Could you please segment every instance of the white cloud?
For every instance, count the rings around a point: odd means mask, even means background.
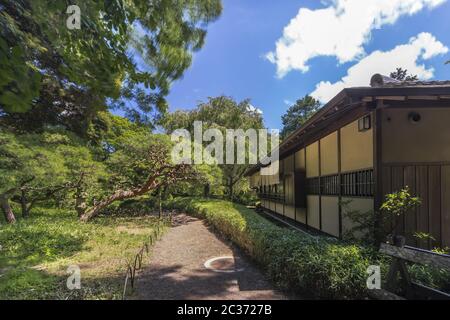
[[[313,10],[306,8],[301,8],[297,14],[284,29],[282,37],[277,41],[275,52],[266,53],[266,58],[271,62],[277,65],[277,76],[281,78],[292,70],[299,70],[306,73],[309,69],[308,61],[314,57],[323,56],[335,56],[340,63],[352,61],[365,55],[363,46],[370,38],[372,29],[378,29],[387,24],[394,24],[400,16],[412,15],[426,8],[432,9],[448,0],[326,0],[329,6],[323,9]]]
[[[317,85],[315,90],[311,95],[322,102],[327,102],[341,90],[348,87],[363,86],[368,86],[372,75],[378,73],[388,75],[398,67],[408,70],[409,73],[417,75],[421,79],[429,79],[433,77],[434,71],[433,67],[427,68],[424,64],[420,64],[419,60],[426,60],[439,55],[447,53],[450,50],[429,33],[420,33],[419,35],[410,39],[409,43],[400,45],[389,51],[375,51],[361,60],[356,64],[348,69],[347,75],[337,82],[333,83],[326,81],[322,81]]]
[[[254,112],[258,114],[263,114],[263,111],[260,109],[250,104],[249,104],[247,108],[249,112]]]

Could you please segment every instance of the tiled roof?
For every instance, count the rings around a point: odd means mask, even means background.
[[[371,87],[385,88],[402,87],[431,87],[450,86],[450,80],[442,81],[401,81],[385,76],[379,74],[375,74],[371,79],[370,83]]]

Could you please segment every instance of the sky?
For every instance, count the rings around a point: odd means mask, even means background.
[[[238,100],[251,99],[251,104],[262,111],[266,126],[271,129],[282,129],[281,117],[296,100],[310,93],[324,104],[345,87],[368,86],[371,76],[376,73],[388,75],[398,67],[403,67],[423,80],[450,80],[450,65],[443,65],[450,58],[450,0],[279,0],[223,0],[223,14],[217,21],[209,25],[205,46],[194,54],[192,66],[185,72],[184,77],[173,84],[168,100],[171,111],[192,109],[201,101],[213,96],[226,95]]]

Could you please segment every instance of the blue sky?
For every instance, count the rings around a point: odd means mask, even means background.
[[[345,86],[366,85],[374,72],[386,73],[398,65],[413,71],[423,79],[450,79],[450,66],[443,63],[450,58],[450,0],[345,0],[314,1],[284,0],[280,1],[266,0],[223,0],[224,9],[221,18],[209,26],[205,46],[194,55],[193,63],[182,79],[173,84],[168,100],[171,111],[179,109],[190,109],[208,97],[225,94],[239,100],[250,98],[253,105],[263,110],[266,127],[275,129],[281,127],[281,116],[287,109],[290,102],[312,93],[317,98],[325,102]]]

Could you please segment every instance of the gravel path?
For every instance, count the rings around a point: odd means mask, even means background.
[[[260,271],[233,246],[217,237],[201,220],[185,215],[179,215],[174,218],[173,226],[154,247],[150,265],[142,270],[137,277],[135,299],[156,299],[160,300],[183,299],[222,299],[226,300],[237,299],[249,300],[264,299],[286,299],[283,295],[275,290]],[[207,260],[222,256],[232,256],[234,259],[216,261],[211,263],[211,267],[215,270],[207,269],[204,265]],[[218,272],[216,270],[228,271],[240,270],[237,272]]]

